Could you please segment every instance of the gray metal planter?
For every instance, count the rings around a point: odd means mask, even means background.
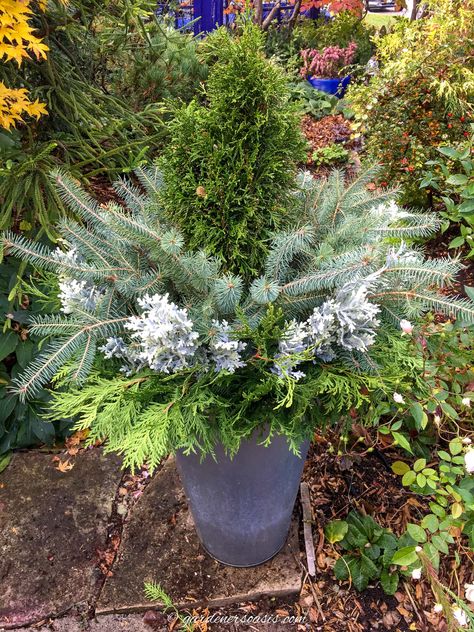
[[[279,436],[274,437],[269,448],[257,444],[263,439],[257,434],[244,442],[233,459],[228,458],[220,445],[216,449],[216,460],[207,456],[202,462],[199,455],[194,454],[187,456],[180,452],[176,453],[176,461],[199,537],[206,551],[220,562],[231,566],[246,567],[260,564],[273,557],[282,547],[286,540],[304,463],[309,445],[308,441],[300,447],[301,457],[297,457],[289,450],[286,438]]]

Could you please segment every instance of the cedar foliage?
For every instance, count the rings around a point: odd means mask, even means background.
[[[257,273],[264,258],[271,232],[284,224],[298,159],[303,157],[303,142],[294,108],[289,102],[289,94],[284,73],[277,65],[264,57],[264,36],[258,27],[247,22],[240,36],[234,36],[221,29],[211,36],[205,47],[216,57],[204,94],[205,104],[195,100],[188,105],[176,108],[170,128],[171,139],[159,163],[165,183],[162,197],[168,219],[179,226],[191,248],[200,248],[205,242],[207,251],[221,260],[227,271],[242,274],[246,279]]]

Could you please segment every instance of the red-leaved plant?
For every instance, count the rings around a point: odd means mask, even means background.
[[[342,48],[335,46],[326,47],[321,51],[314,49],[304,49],[299,52],[303,60],[303,66],[300,71],[301,76],[305,78],[335,78],[339,77],[342,70],[353,62],[357,48],[356,42],[351,42],[346,48]]]

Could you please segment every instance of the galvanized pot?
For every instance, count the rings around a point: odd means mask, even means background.
[[[206,551],[217,560],[227,565],[242,567],[256,566],[272,558],[284,545],[287,537],[304,463],[310,442],[305,442],[300,448],[300,456],[293,455],[284,436],[274,436],[269,447],[261,446],[262,434],[254,434],[250,439],[243,441],[233,460],[227,456],[222,446],[216,446],[216,460],[209,456],[202,460],[199,454],[184,455],[180,450],[176,455],[176,462],[187,497],[198,535]]]

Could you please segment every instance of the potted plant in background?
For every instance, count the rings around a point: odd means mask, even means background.
[[[299,52],[303,62],[300,73],[313,87],[326,93],[342,97],[351,79],[351,75],[347,74],[347,67],[352,64],[357,52],[357,44],[352,41],[344,48],[336,46],[331,46],[324,48],[320,51],[316,49],[304,49]]]
[[[247,23],[240,38],[221,32],[214,36],[221,54],[211,68],[205,106],[194,103],[177,111],[167,156],[176,151],[180,161],[162,161],[161,167],[137,171],[142,188],[122,180],[115,186],[128,209],[114,202],[101,206],[61,172],[54,175],[61,196],[83,223],[64,218],[59,226],[65,248],[53,250],[9,233],[2,238],[5,251],[51,273],[52,282],[57,282],[63,314],[34,316],[29,331],[48,339],[43,350],[14,382],[21,399],[31,398],[51,379],[59,386],[49,410],[49,419],[76,418],[78,428],[90,428],[89,441],[107,440],[106,449],[124,454],[124,466],[138,467],[146,461],[152,470],[168,453],[175,453],[199,536],[209,553],[226,564],[248,566],[266,561],[285,543],[307,447],[315,428],[338,422],[345,411],[367,409],[374,400],[409,386],[413,364],[406,364],[407,343],[400,335],[399,321],[433,308],[474,321],[474,303],[436,294],[435,287],[451,282],[460,265],[450,260],[425,261],[419,249],[409,249],[404,240],[433,233],[439,225],[434,215],[403,211],[395,203],[391,192],[366,190],[374,174],[369,172],[348,185],[336,170],[327,181],[314,181],[310,176],[290,177],[294,164],[278,159],[285,139],[293,139],[295,158],[301,147],[284,82],[266,80],[271,73],[278,80],[278,68],[264,58],[262,36],[258,28]],[[220,138],[210,113],[226,103],[235,126],[233,138],[224,121]],[[227,185],[233,187],[235,207],[225,197],[219,206],[217,193]],[[232,162],[226,152],[235,154],[236,174],[219,168],[215,153],[227,167]],[[173,205],[181,185],[187,192],[174,215]],[[238,243],[228,241],[235,221],[240,227]],[[203,211],[191,216],[192,204]]]

